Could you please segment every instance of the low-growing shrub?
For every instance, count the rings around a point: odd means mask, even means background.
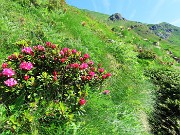
[[[4,131],[8,129],[12,129],[16,132],[22,132],[27,129],[32,130],[33,125],[41,125],[43,128],[52,124],[57,125],[61,125],[71,121],[73,121],[75,113],[83,111],[83,107],[86,103],[86,97],[87,97],[89,88],[94,89],[99,87],[102,83],[105,80],[111,76],[111,74],[105,71],[101,65],[95,66],[94,62],[90,58],[89,54],[82,55],[81,52],[74,49],[65,48],[61,48],[57,45],[47,42],[45,46],[41,45],[33,46],[33,48],[28,46],[22,46],[22,49],[20,53],[15,53],[11,55],[5,60],[0,69],[0,100],[6,108],[6,115],[10,118],[6,121],[4,121]]]
[[[29,7],[33,6],[38,7],[43,6],[44,7],[48,7],[48,9],[52,9],[64,7],[62,6],[66,5],[66,1],[64,0],[14,0],[12,1],[17,1],[21,6],[25,7]]]
[[[138,57],[138,58],[143,59],[155,59],[156,57],[155,53],[149,50],[142,49],[142,50],[137,51],[139,52]]]
[[[178,71],[174,71],[167,69],[158,69],[156,70],[149,70],[147,73],[148,76],[150,76],[154,83],[157,87],[158,88],[156,92],[155,91],[156,97],[156,103],[154,107],[155,109],[150,120],[150,123],[152,127],[152,131],[154,134],[163,135],[169,134],[174,135],[178,135],[179,133],[180,125],[179,121],[180,105],[180,74]]]

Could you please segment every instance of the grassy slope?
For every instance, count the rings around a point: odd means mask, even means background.
[[[134,28],[134,29],[129,31],[126,36],[124,40],[125,41],[129,42],[130,39],[129,38],[135,37],[135,39],[130,41],[132,43],[144,48],[143,49],[154,51],[153,52],[156,54],[157,58],[157,59],[155,63],[152,63],[152,61],[146,60],[139,61],[142,65],[142,67],[147,67],[147,66],[153,69],[158,70],[158,67],[161,67],[162,69],[164,68],[167,68],[166,64],[169,62],[171,63],[172,62],[177,66],[173,66],[178,73],[177,72],[177,76],[179,72],[179,64],[175,62],[172,61],[174,61],[173,59],[168,56],[166,51],[167,49],[172,51],[174,55],[179,57],[179,49],[180,49],[178,41],[179,42],[180,41],[178,38],[179,34],[177,31],[173,33],[172,34],[169,38],[170,39],[166,40],[161,40],[160,42],[160,46],[154,46],[153,43],[159,41],[159,37],[158,37],[151,31],[149,29],[146,25],[128,21],[127,23],[124,21],[118,21],[120,22],[109,23],[108,21],[108,24],[112,27],[118,28],[117,27],[118,25],[119,29],[122,29],[121,25],[122,26],[126,29],[122,31],[126,31],[127,31],[127,27],[129,27],[132,25],[139,25],[139,26]],[[166,126],[167,123],[169,123],[165,120],[169,118],[165,118],[167,117],[170,117],[174,115],[168,115],[165,117],[163,116],[168,112],[165,112],[167,111],[161,112],[163,110],[160,110],[162,104],[161,104],[164,100],[160,101],[157,101],[156,104],[159,108],[160,109],[155,108],[158,109],[154,111],[157,117],[153,119],[155,120],[154,123],[151,121],[154,125],[152,126],[153,132],[155,132],[155,134],[161,134],[165,131],[166,133],[175,132],[170,127],[170,125]],[[166,96],[174,101],[174,99],[168,95],[163,94]],[[172,105],[170,105],[170,107],[168,109],[171,114],[172,110],[170,108],[171,106],[175,107]],[[171,127],[175,128],[178,128],[178,124],[174,126]],[[168,40],[174,40],[173,41],[171,44]],[[158,117],[160,121],[159,122],[156,118]],[[162,128],[166,127],[166,131]],[[118,32],[123,32],[121,31],[123,30],[119,30]],[[164,64],[163,68],[162,67],[161,64]],[[156,95],[159,95],[159,93],[156,93]],[[176,115],[175,117],[177,116],[177,120],[179,117]],[[166,121],[165,124],[162,122]],[[161,78],[159,82],[161,83]],[[173,94],[173,89],[171,91]],[[173,119],[168,119],[171,121]],[[163,90],[164,91],[165,91],[164,87]],[[155,128],[154,126],[155,124],[156,126]],[[166,106],[165,103],[164,106]],[[175,108],[178,109],[178,108],[179,107]],[[156,129],[159,128],[159,130]],[[146,39],[148,40],[143,40]],[[160,115],[163,114],[162,116]],[[172,133],[175,134],[177,133]]]
[[[152,106],[151,96],[152,86],[143,75],[143,72],[141,66],[137,61],[136,52],[134,52],[134,45],[130,42],[134,32],[130,33],[130,38],[119,38],[115,33],[111,31],[112,26],[107,26],[107,24],[99,23],[99,19],[91,17],[85,12],[72,7],[66,7],[68,11],[64,14],[62,10],[58,10],[50,12],[46,9],[41,7],[37,8],[32,7],[30,8],[23,8],[18,4],[9,0],[1,0],[0,7],[0,16],[1,20],[0,24],[0,34],[2,35],[0,41],[0,62],[9,55],[15,51],[18,51],[17,48],[14,44],[16,41],[24,39],[32,41],[32,45],[39,44],[43,42],[48,41],[72,48],[75,48],[84,52],[89,53],[92,58],[96,63],[100,62],[104,65],[106,69],[112,72],[113,76],[102,88],[102,90],[107,89],[111,90],[111,94],[107,96],[98,93],[102,91],[97,91],[89,95],[89,97],[86,108],[86,114],[80,118],[79,118],[77,123],[81,121],[80,127],[76,126],[77,130],[76,133],[86,135],[108,134],[120,135],[148,134],[149,126],[147,120],[147,115],[146,113],[150,111]],[[107,42],[108,39],[112,39],[116,41],[115,43],[111,43]],[[138,43],[142,45],[147,43],[143,41]],[[85,27],[80,23],[86,22]],[[142,39],[142,38],[137,35],[137,38]],[[100,13],[98,17],[101,17]],[[154,64],[153,60],[151,64]]]
[[[164,33],[169,30],[173,30],[173,31],[170,35],[166,40],[162,40],[163,46],[161,46],[165,49],[169,49],[168,50],[172,51],[175,56],[180,57],[179,50],[180,52],[180,46],[179,48],[180,42],[179,38],[180,36],[180,28],[176,26],[174,26],[170,24],[164,22],[162,23],[155,25],[160,27],[158,29],[153,32],[156,33],[162,33],[160,32]],[[150,24],[147,26],[151,26],[154,24]]]
[[[103,22],[107,24],[111,27],[122,26],[127,28],[133,26],[138,26],[134,28],[133,28],[130,33],[133,33],[134,36],[136,36],[142,40],[145,39],[147,39],[151,42],[149,43],[141,43],[143,44],[147,44],[149,45],[147,46],[152,48],[153,42],[155,42],[159,41],[159,37],[155,35],[153,31],[149,30],[149,26],[153,26],[151,25],[153,24],[149,25],[137,22],[131,21],[118,21],[114,22],[110,21],[107,21],[109,16],[104,14],[98,13],[91,11],[85,11],[92,17],[98,20],[98,21]],[[161,50],[159,51],[163,52],[163,51],[168,49],[168,50],[172,51],[175,56],[180,57],[180,46],[179,48],[180,39],[179,41],[180,28],[177,27],[169,24],[168,27],[170,29],[175,29],[179,31],[174,31],[171,35],[167,40],[161,40],[160,43]],[[162,23],[158,25],[163,25],[163,26],[168,23]],[[174,42],[169,42],[169,41],[173,41]],[[165,52],[164,55],[166,55]],[[166,27],[165,28],[166,30]]]

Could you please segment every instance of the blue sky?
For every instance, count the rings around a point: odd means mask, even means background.
[[[167,22],[180,27],[180,0],[66,0],[67,3],[76,7],[83,9],[88,9],[92,11],[96,11],[102,13],[108,14],[110,15],[114,13],[119,13],[124,17],[129,20],[142,22],[145,23],[154,24],[162,22]]]

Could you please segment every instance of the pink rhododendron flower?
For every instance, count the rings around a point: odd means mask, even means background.
[[[79,64],[78,63],[75,63],[71,64],[72,69],[73,68],[77,68],[75,69],[79,68]]]
[[[9,77],[13,76],[14,74],[15,76],[15,72],[10,68],[4,68],[2,72],[3,75]]]
[[[40,58],[45,59],[45,55],[44,54],[40,56],[42,57]]]
[[[86,77],[85,76],[81,76],[81,78],[84,82],[86,79]]]
[[[102,74],[102,79],[106,79],[107,77],[107,75],[105,73],[103,76]]]
[[[109,77],[111,76],[111,73],[107,73],[106,76]]]
[[[84,60],[84,58],[80,57],[80,61],[83,62]]]
[[[34,50],[37,50],[37,46],[33,46]]]
[[[68,58],[66,58],[62,58],[60,59],[63,64],[67,59]]]
[[[8,56],[8,60],[10,60],[17,59],[17,56],[15,54],[11,54],[13,55]]]
[[[81,106],[85,104],[86,102],[87,101],[83,98],[82,97],[79,101],[79,103]]]
[[[45,49],[42,45],[38,45],[37,48],[39,51],[45,51]]]
[[[107,95],[111,92],[108,90],[104,90],[102,93],[106,95]]]
[[[92,78],[93,76],[94,78],[95,72],[90,71],[89,74]]]
[[[46,46],[49,47],[51,46],[51,42],[46,42]]]
[[[13,54],[11,55],[12,57],[12,59],[17,59],[17,55]]]
[[[94,65],[94,62],[92,60],[88,62],[89,67],[90,66]]]
[[[91,76],[86,76],[87,81],[88,80],[91,80],[92,79]]]
[[[105,72],[104,71],[104,68],[100,68],[97,70],[101,73]]]
[[[80,66],[80,70],[82,70],[88,68],[88,64],[86,63],[82,63]]]
[[[12,55],[8,56],[8,60],[12,60],[12,56],[10,56]]]
[[[63,57],[64,55],[64,53],[61,49],[60,53]]]
[[[2,68],[7,68],[8,64],[7,63],[3,63],[2,66]]]
[[[68,52],[69,48],[64,48],[61,50],[65,53]]]
[[[20,69],[29,70],[30,70],[34,67],[33,66],[31,62],[22,62],[20,65]]]
[[[106,79],[106,78],[111,76],[111,73],[107,73],[107,74],[102,75],[102,79]]]
[[[74,54],[76,54],[77,50],[76,52],[76,49],[73,49],[72,52]]]
[[[26,82],[29,78],[29,76],[27,75],[26,76],[25,74],[24,79]]]
[[[93,67],[90,68],[91,71],[95,71],[95,68]]]
[[[33,53],[33,51],[31,47],[25,47],[22,49],[22,53],[31,54]]]
[[[86,59],[90,58],[89,54],[84,54],[84,59]]]
[[[10,87],[12,87],[16,85],[17,83],[17,81],[13,78],[9,78],[8,80],[4,81],[4,84]]]
[[[53,80],[56,81],[57,80],[57,76],[53,76]]]
[[[57,71],[53,71],[53,75],[56,76],[57,76],[58,72],[57,74]]]
[[[50,48],[55,49],[56,47],[56,45],[54,44],[50,46],[52,47]]]

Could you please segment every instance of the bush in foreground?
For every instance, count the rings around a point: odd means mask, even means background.
[[[3,133],[9,129],[13,132],[24,132],[24,130],[34,130],[35,133],[39,131],[32,128],[51,126],[54,125],[62,125],[67,123],[73,121],[75,113],[83,111],[83,107],[86,103],[86,97],[87,97],[89,88],[97,87],[101,85],[103,81],[110,77],[112,74],[105,72],[104,68],[101,67],[101,65],[95,66],[94,62],[90,58],[89,54],[82,55],[81,52],[74,49],[65,48],[61,48],[54,44],[47,42],[45,46],[41,45],[33,46],[33,48],[26,46],[22,46],[22,49],[20,53],[15,53],[9,56],[6,61],[2,65],[0,72],[0,99],[2,103],[6,109],[6,114],[10,119],[2,121],[3,125],[2,129]]]
[[[175,71],[167,69],[158,69],[156,70],[151,70],[147,72],[147,75],[150,76],[154,84],[157,85],[156,98],[156,104],[154,105],[154,109],[155,109],[151,116],[150,123],[152,128],[152,132],[155,134],[167,134],[178,135],[179,133],[180,125],[179,121],[180,103],[179,98],[180,100],[180,73],[177,71]]]

